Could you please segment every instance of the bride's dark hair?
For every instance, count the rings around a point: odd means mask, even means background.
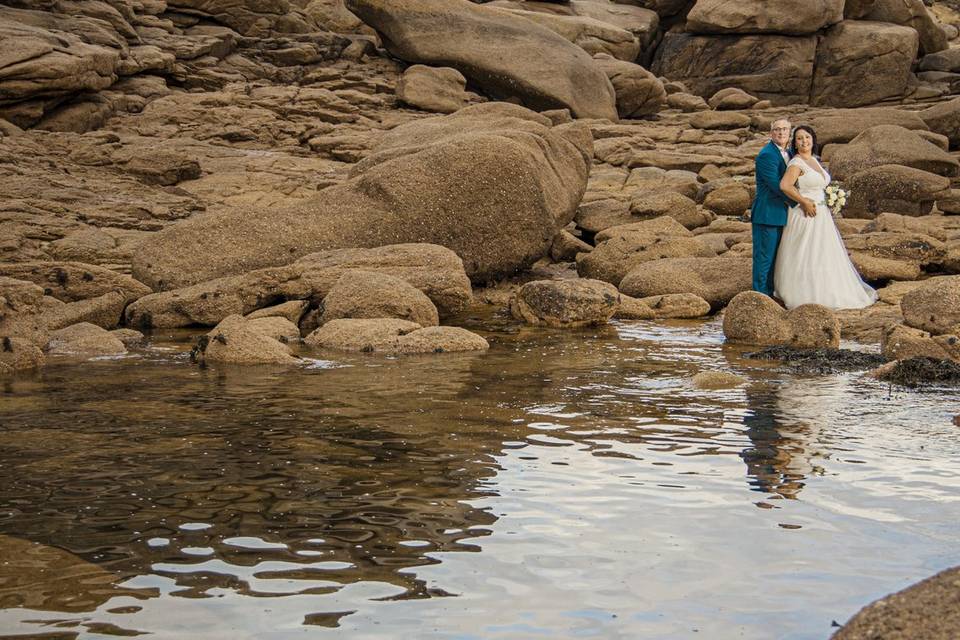
[[[819,147],[816,133],[813,128],[808,125],[799,125],[794,130],[791,136],[791,151],[794,156],[797,152],[796,136],[799,131],[806,131],[812,138],[812,149],[811,151],[814,156],[819,157],[820,148]]]

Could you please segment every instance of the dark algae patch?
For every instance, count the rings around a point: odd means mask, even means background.
[[[886,361],[881,355],[844,349],[823,348],[819,349],[799,349],[782,345],[768,347],[758,351],[745,354],[746,358],[752,359],[781,361],[796,373],[815,374],[825,374],[872,369],[883,365]]]
[[[950,361],[924,357],[916,357],[896,362],[889,370],[883,372],[879,377],[882,380],[914,388],[924,385],[960,385],[960,364]]]

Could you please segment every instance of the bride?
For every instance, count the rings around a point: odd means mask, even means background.
[[[817,149],[815,132],[809,126],[801,125],[794,131],[792,145],[796,154],[790,161],[779,186],[784,194],[799,204],[789,209],[787,222],[776,257],[774,279],[776,294],[789,310],[806,303],[816,303],[832,309],[864,308],[877,300],[877,293],[861,279],[850,259],[826,203],[825,189],[832,179],[815,156]]]

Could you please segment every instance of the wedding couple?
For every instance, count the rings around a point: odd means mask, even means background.
[[[788,310],[811,302],[833,309],[864,308],[876,301],[877,295],[873,288],[863,282],[849,258],[826,201],[826,188],[832,179],[817,158],[818,149],[814,130],[805,124],[795,128],[791,137],[791,123],[783,118],[771,124],[770,139],[756,157],[756,195],[751,212],[753,247],[753,290],[778,297]]]

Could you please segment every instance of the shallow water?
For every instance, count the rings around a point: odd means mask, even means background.
[[[960,432],[951,419],[960,412],[960,392],[906,392],[854,374],[799,378],[770,363],[742,359],[742,349],[724,346],[717,322],[672,324],[624,323],[597,330],[566,332],[485,324],[492,348],[488,354],[394,358],[325,354],[304,370],[198,368],[187,363],[185,336],[158,336],[151,349],[120,360],[54,364],[33,376],[0,383],[0,636],[105,638],[141,632],[157,638],[261,639],[336,636],[355,638],[824,638],[867,602],[960,562]],[[744,387],[714,391],[695,390],[689,378],[703,369],[733,370],[750,378]]]

